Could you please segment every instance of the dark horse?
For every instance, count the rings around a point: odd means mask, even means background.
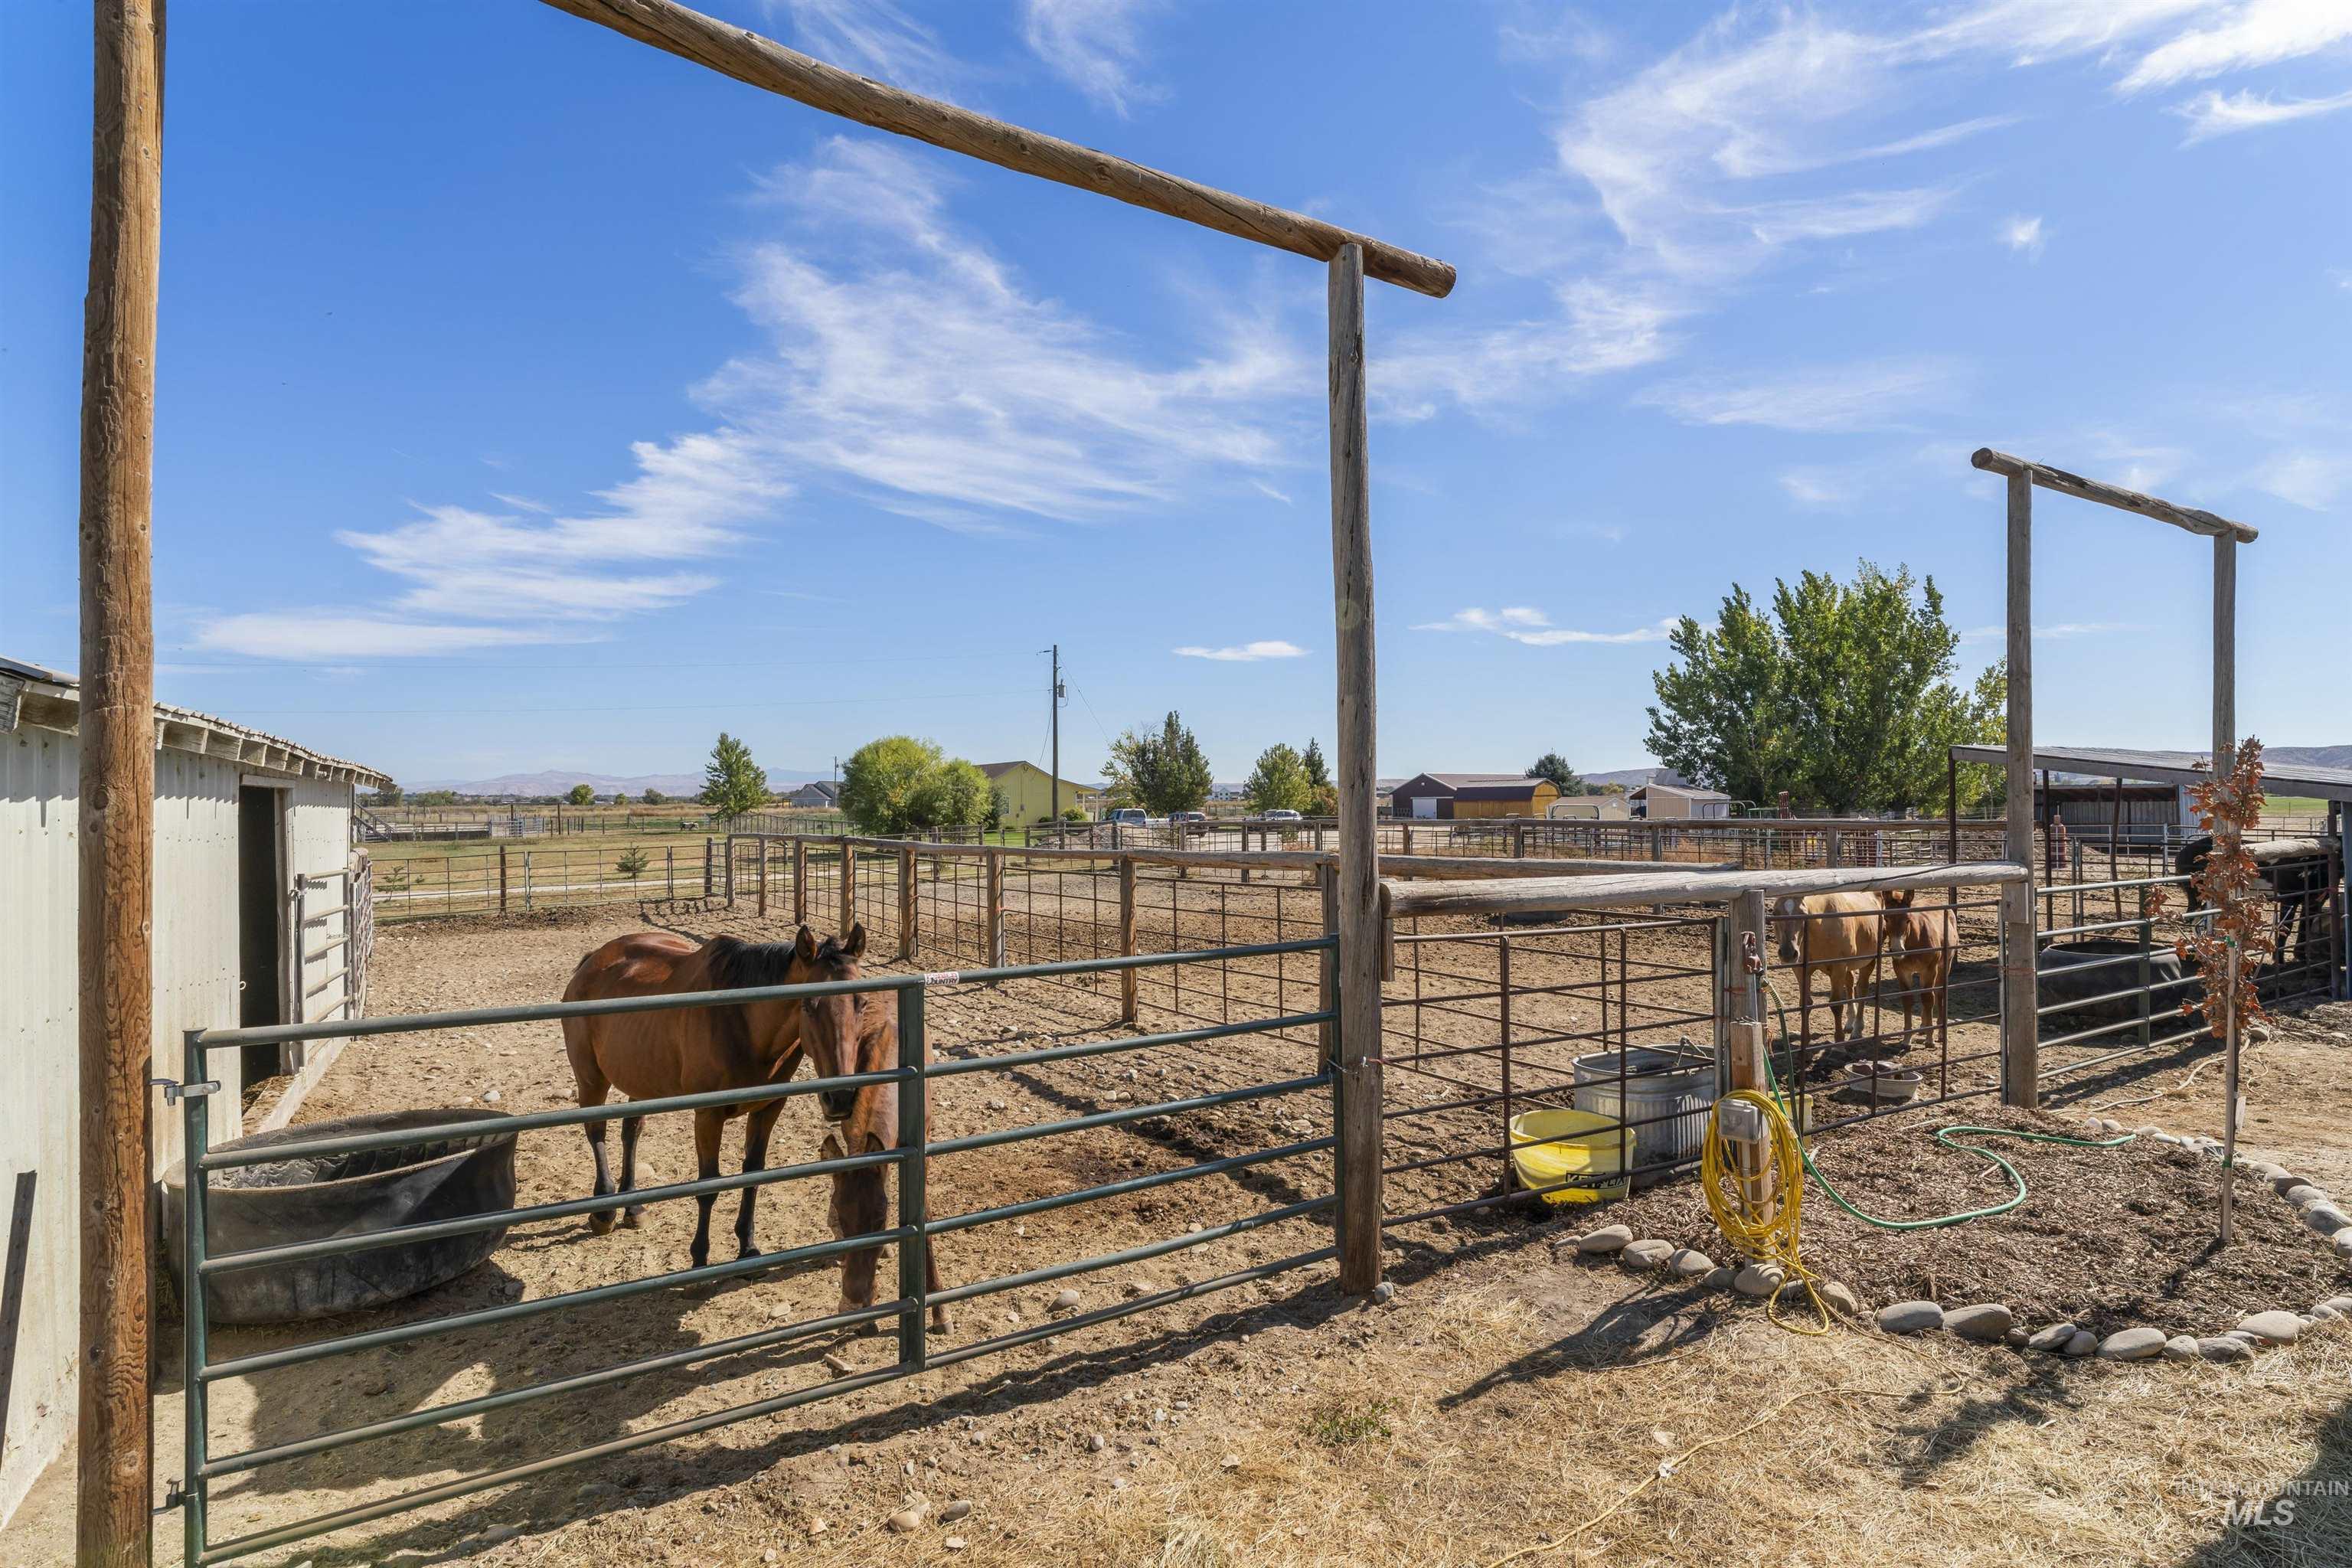
[[[2248,843],[2245,847],[2277,907],[2272,960],[2273,967],[2286,967],[2290,930],[2294,932],[2294,966],[2301,969],[2314,963],[2313,943],[2328,928],[2329,899],[2332,892],[2332,842],[2316,839],[2280,839]],[[2214,840],[2210,833],[2190,840],[2176,854],[2175,874],[2191,879],[2202,870],[2212,851]],[[2188,896],[2190,912],[2204,906],[2192,880]]]
[[[782,1084],[793,1077],[803,1058],[803,1007],[797,998],[719,1006],[565,1018],[562,1028],[581,1106],[600,1106],[615,1088],[634,1100]],[[704,943],[665,932],[638,932],[614,939],[585,955],[564,991],[567,1001],[746,989],[856,977],[866,932],[855,925],[845,940],[822,942],[803,925],[790,944],[756,944],[726,935]],[[695,1111],[694,1131],[699,1179],[717,1176],[725,1122],[744,1117],[743,1170],[764,1169],[769,1138],[785,1100],[772,1098]],[[604,1121],[585,1128],[595,1165],[594,1195],[628,1194],[635,1186],[635,1152],[643,1117],[622,1118],[622,1166],[617,1187],[607,1166]],[[740,1257],[756,1254],[754,1221],[758,1185],[743,1187],[735,1229]],[[862,1091],[824,1090],[817,1095],[827,1122],[840,1124],[877,1086]],[[714,1194],[698,1197],[699,1214],[690,1255],[696,1268],[708,1262]],[[591,1214],[591,1230],[604,1235],[616,1224],[614,1209]],[[817,1051],[816,1069],[824,1078],[843,1071],[828,1050]],[[642,1207],[621,1207],[617,1223],[635,1227]],[[866,1175],[878,1183],[879,1171],[835,1175],[835,1186]]]

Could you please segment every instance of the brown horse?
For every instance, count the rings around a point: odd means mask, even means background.
[[[819,1073],[830,1077],[888,1072],[900,1065],[896,993],[868,993],[815,995],[803,1000],[801,1035]],[[827,1159],[887,1152],[899,1143],[899,1085],[887,1082],[862,1087],[838,1111],[829,1096],[825,1112],[831,1124],[820,1152]],[[836,1239],[885,1230],[890,1224],[884,1167],[877,1165],[835,1174],[829,1219]],[[852,1251],[843,1258],[840,1309],[845,1314],[873,1305],[879,1247]],[[814,980],[829,981],[856,979],[866,933],[856,926],[845,943],[828,939],[810,956]],[[927,1291],[935,1294],[942,1289],[935,1244],[926,1247]],[[931,1327],[943,1332],[950,1326],[947,1306],[934,1303],[930,1310]],[[926,1127],[929,1124],[930,1094],[928,1080],[923,1086]]]
[[[1953,910],[1943,907],[1916,908],[1912,889],[1885,889],[1878,896],[1886,912],[1881,935],[1886,959],[1900,986],[1905,1016],[1903,1045],[1909,1046],[1916,1004],[1921,1023],[1934,1038],[1940,1034],[1948,1017],[1948,988],[1957,953],[1957,929]]]
[[[734,1005],[565,1018],[562,1028],[581,1107],[601,1106],[614,1088],[636,1100],[787,1082],[802,1060],[803,1008],[796,1000],[769,1000]],[[564,990],[564,1001],[646,996],[800,984],[816,979],[817,941],[804,925],[793,944],[753,944],[726,935],[701,944],[674,934],[645,931],[617,938],[586,954]],[[784,1101],[777,1098],[696,1111],[694,1121],[698,1177],[716,1177],[724,1124],[745,1115],[744,1171],[764,1169],[768,1139]],[[604,1121],[588,1123],[585,1130],[595,1164],[594,1195],[626,1194],[635,1188],[636,1147],[643,1117],[622,1118],[622,1167],[617,1188],[607,1167]],[[758,1186],[744,1187],[736,1228],[740,1256],[754,1255],[754,1215]],[[707,1263],[715,1194],[702,1195],[690,1259],[697,1268]],[[847,1113],[848,1093],[821,1093],[829,1118]],[[615,1213],[608,1208],[590,1215],[590,1229],[600,1236],[614,1228]],[[633,1204],[621,1210],[619,1224],[636,1227],[643,1207]],[[857,952],[864,950],[861,926],[850,933]]]
[[[1853,1007],[1853,1038],[1860,1038],[1864,1030],[1860,995],[1874,984],[1879,957],[1881,907],[1875,896],[1865,892],[1837,892],[1777,900],[1773,913],[1780,925],[1778,952],[1781,962],[1796,965],[1800,1003],[1801,1047],[1811,1048],[1811,983],[1813,971],[1822,970],[1828,981],[1834,1040],[1848,1038],[1846,1012]]]

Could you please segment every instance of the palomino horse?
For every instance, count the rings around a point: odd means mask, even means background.
[[[803,1000],[801,1036],[819,1074],[828,1077],[884,1073],[898,1068],[900,1047],[895,992],[821,994]],[[829,1128],[820,1152],[824,1158],[835,1159],[881,1152],[898,1146],[899,1084],[886,1082],[863,1086],[852,1096],[824,1097]],[[890,1225],[884,1169],[879,1164],[835,1174],[829,1219],[836,1239],[881,1231]],[[845,1314],[869,1307],[874,1302],[878,1247],[850,1251],[843,1260],[840,1309]],[[828,939],[810,955],[813,978],[821,982],[856,979],[866,937],[862,926],[856,926],[845,942]],[[928,1293],[942,1289],[935,1244],[925,1247]],[[944,1332],[950,1326],[947,1306],[936,1303],[929,1309],[932,1328]],[[931,1099],[928,1079],[923,1083],[925,1126],[929,1127]]]
[[[581,1107],[601,1106],[614,1088],[636,1100],[787,1082],[802,1060],[803,1008],[796,1000],[769,1000],[733,1005],[564,1018],[563,1032]],[[644,931],[617,938],[586,954],[564,990],[564,1001],[646,996],[800,984],[816,979],[817,940],[804,925],[793,944],[753,944],[725,935],[701,944],[674,934]],[[763,1169],[769,1136],[784,1101],[777,1098],[695,1112],[698,1177],[717,1176],[724,1123],[745,1115],[744,1171]],[[585,1130],[595,1164],[593,1195],[631,1193],[635,1184],[635,1154],[643,1117],[622,1119],[622,1167],[617,1189],[607,1167],[604,1122],[589,1122]],[[735,1231],[740,1256],[754,1254],[756,1185],[743,1187]],[[690,1258],[697,1268],[707,1263],[715,1194],[702,1194]],[[849,1094],[821,1093],[828,1117],[846,1114]],[[613,1209],[591,1214],[591,1231],[605,1235],[616,1223]],[[635,1228],[643,1205],[624,1207],[618,1223]],[[863,928],[854,928],[850,939],[863,951]]]
[[[1953,911],[1946,907],[1916,907],[1913,889],[1885,889],[1878,896],[1886,912],[1881,935],[1885,957],[1899,984],[1904,1009],[1903,1045],[1907,1047],[1912,1035],[1915,1006],[1931,1039],[1937,1037],[1948,1017],[1948,988],[1957,953],[1957,927]]]
[[[1774,916],[1780,925],[1778,953],[1782,963],[1795,964],[1800,1002],[1801,1047],[1811,1049],[1811,980],[1815,969],[1827,976],[1835,1039],[1847,1039],[1846,1012],[1853,1007],[1853,1038],[1863,1035],[1861,994],[1874,984],[1879,955],[1881,907],[1875,896],[1866,892],[1836,892],[1801,897],[1785,897],[1775,900]]]

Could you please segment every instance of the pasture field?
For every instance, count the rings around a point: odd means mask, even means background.
[[[2231,1490],[2352,1468],[2352,1333],[2324,1334],[2246,1367],[2082,1364],[1849,1331],[1815,1340],[1771,1327],[1753,1306],[1552,1258],[1544,1241],[1587,1222],[1513,1207],[1402,1226],[1391,1233],[1391,1305],[1342,1302],[1327,1265],[424,1510],[257,1558],[282,1568],[468,1561],[504,1565],[811,1563],[1486,1564],[1531,1547],[1535,1563],[2321,1563],[2352,1529],[2352,1499],[2308,1499],[2290,1531],[2232,1529],[2218,1499]],[[820,1265],[690,1294],[663,1291],[453,1339],[334,1357],[215,1387],[215,1452],[271,1442],[751,1331],[832,1309],[834,1275]],[[787,1344],[223,1479],[213,1493],[216,1538],[666,1423],[891,1359],[887,1337]],[[1623,931],[1623,962],[1593,933],[1513,935],[1520,1072],[1601,1026],[1637,1041],[1680,1033],[1710,1001],[1704,942],[1675,921]],[[934,1213],[985,1207],[1288,1142],[1328,1125],[1320,1093],[1239,1104],[949,1157],[931,1166]],[[1066,1117],[1306,1072],[1316,1047],[1302,1030],[940,1080],[934,1137]],[[370,1005],[379,1015],[551,999],[589,947],[648,922],[633,911],[571,910],[405,925],[382,936]],[[300,1111],[299,1122],[421,1104],[551,1110],[572,1102],[558,1028],[543,1023],[354,1042]],[[1329,1190],[1328,1155],[1309,1155],[942,1237],[940,1262],[950,1285],[1141,1243]],[[1441,996],[1490,990],[1499,932],[1435,926],[1388,987],[1391,1163],[1494,1147],[1496,1108],[1404,1114],[1465,1091],[1403,1068],[1403,1057],[1497,1040],[1494,1003]],[[575,1219],[517,1230],[484,1268],[398,1310],[293,1330],[215,1330],[215,1356],[572,1289],[681,1265],[694,1210],[674,1202],[602,1238]],[[2337,1131],[2352,1102],[2352,1008],[2296,1015],[2249,1057],[2255,1145],[2352,1186]],[[928,1013],[938,1055],[987,1055],[1121,1033],[1115,976],[934,988]],[[1202,947],[1297,934],[1312,888],[1168,879],[1142,889],[1144,947]],[[1313,954],[1142,987],[1142,1030],[1312,1007]],[[1087,1307],[1323,1245],[1328,1227],[1308,1217],[1073,1282]],[[1061,875],[1007,889],[1013,963],[1102,951],[1093,878]],[[2218,1077],[2187,1049],[2077,1088],[2085,1104],[2195,1131]],[[524,1135],[519,1203],[585,1194],[591,1163],[577,1129]],[[1484,1154],[1391,1174],[1391,1214],[1463,1202],[1491,1186],[1499,1162]],[[783,1247],[826,1235],[820,1184],[771,1185],[759,1203],[761,1245]],[[1048,1317],[1050,1286],[963,1302],[950,1344]],[[675,1116],[647,1124],[643,1183],[692,1176],[689,1130]],[[742,906],[660,915],[672,929],[782,940],[790,910],[759,922]],[[924,889],[924,943],[969,940],[964,879]],[[773,1161],[810,1158],[822,1128],[802,1100],[779,1121]],[[874,878],[859,901],[887,952],[896,889]],[[898,1534],[884,1521],[917,1500],[970,1515]],[[1497,1084],[1494,1056],[1442,1058],[1474,1089]],[[177,1396],[158,1405],[158,1434],[177,1433]],[[722,1258],[735,1195],[714,1216]]]

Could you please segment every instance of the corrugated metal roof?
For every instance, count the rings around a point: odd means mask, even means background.
[[[2111,778],[2193,784],[2208,776],[2209,754],[2202,752],[2037,745],[2032,753],[2033,767]],[[2264,785],[2276,792],[2352,804],[2352,769],[2271,762],[2266,756],[2263,770]],[[2006,763],[2006,751],[2000,746],[1965,744],[1951,747],[1951,755],[1959,761],[2000,766]]]
[[[189,709],[157,702],[153,710],[160,732],[159,744],[228,757],[270,770],[301,774],[344,777],[358,784],[378,789],[393,784],[390,776],[363,764],[331,756],[233,721]],[[79,687],[78,677],[0,655],[0,730],[12,729],[18,721],[41,727],[71,732],[78,719]],[[174,727],[183,732],[177,741],[170,733]],[[23,706],[26,698],[36,700],[31,707]]]

